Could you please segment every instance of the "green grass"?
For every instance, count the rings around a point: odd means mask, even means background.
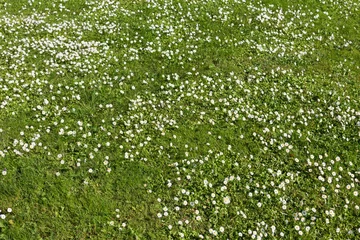
[[[18,1],[0,0],[0,181],[0,239],[263,239],[357,239],[360,235],[359,215],[360,133],[360,41],[359,2],[310,1],[206,1],[162,0],[133,2],[129,1]]]

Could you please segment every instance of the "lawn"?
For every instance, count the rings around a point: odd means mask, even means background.
[[[360,239],[360,3],[356,0],[306,0],[301,1],[273,0],[254,1],[246,0],[56,0],[50,1],[28,0],[0,0],[0,239],[282,239]]]

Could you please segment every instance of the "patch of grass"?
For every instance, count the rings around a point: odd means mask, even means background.
[[[0,4],[0,183],[0,239],[168,239],[309,238],[356,239],[359,235],[359,141],[360,137],[359,68],[359,5],[357,1],[337,2],[302,1],[294,3],[289,1],[191,1],[175,0],[136,1],[18,1],[2,0]]]

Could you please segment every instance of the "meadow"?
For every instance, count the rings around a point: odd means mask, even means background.
[[[278,0],[61,0],[0,0],[0,239],[276,239],[360,239],[360,2],[356,0],[304,0],[300,1]]]

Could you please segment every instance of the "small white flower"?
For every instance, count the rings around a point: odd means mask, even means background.
[[[229,196],[227,196],[223,198],[224,205],[225,204],[229,204],[231,200]]]
[[[8,213],[11,213],[12,211],[11,207],[10,209],[9,207],[7,210]]]

